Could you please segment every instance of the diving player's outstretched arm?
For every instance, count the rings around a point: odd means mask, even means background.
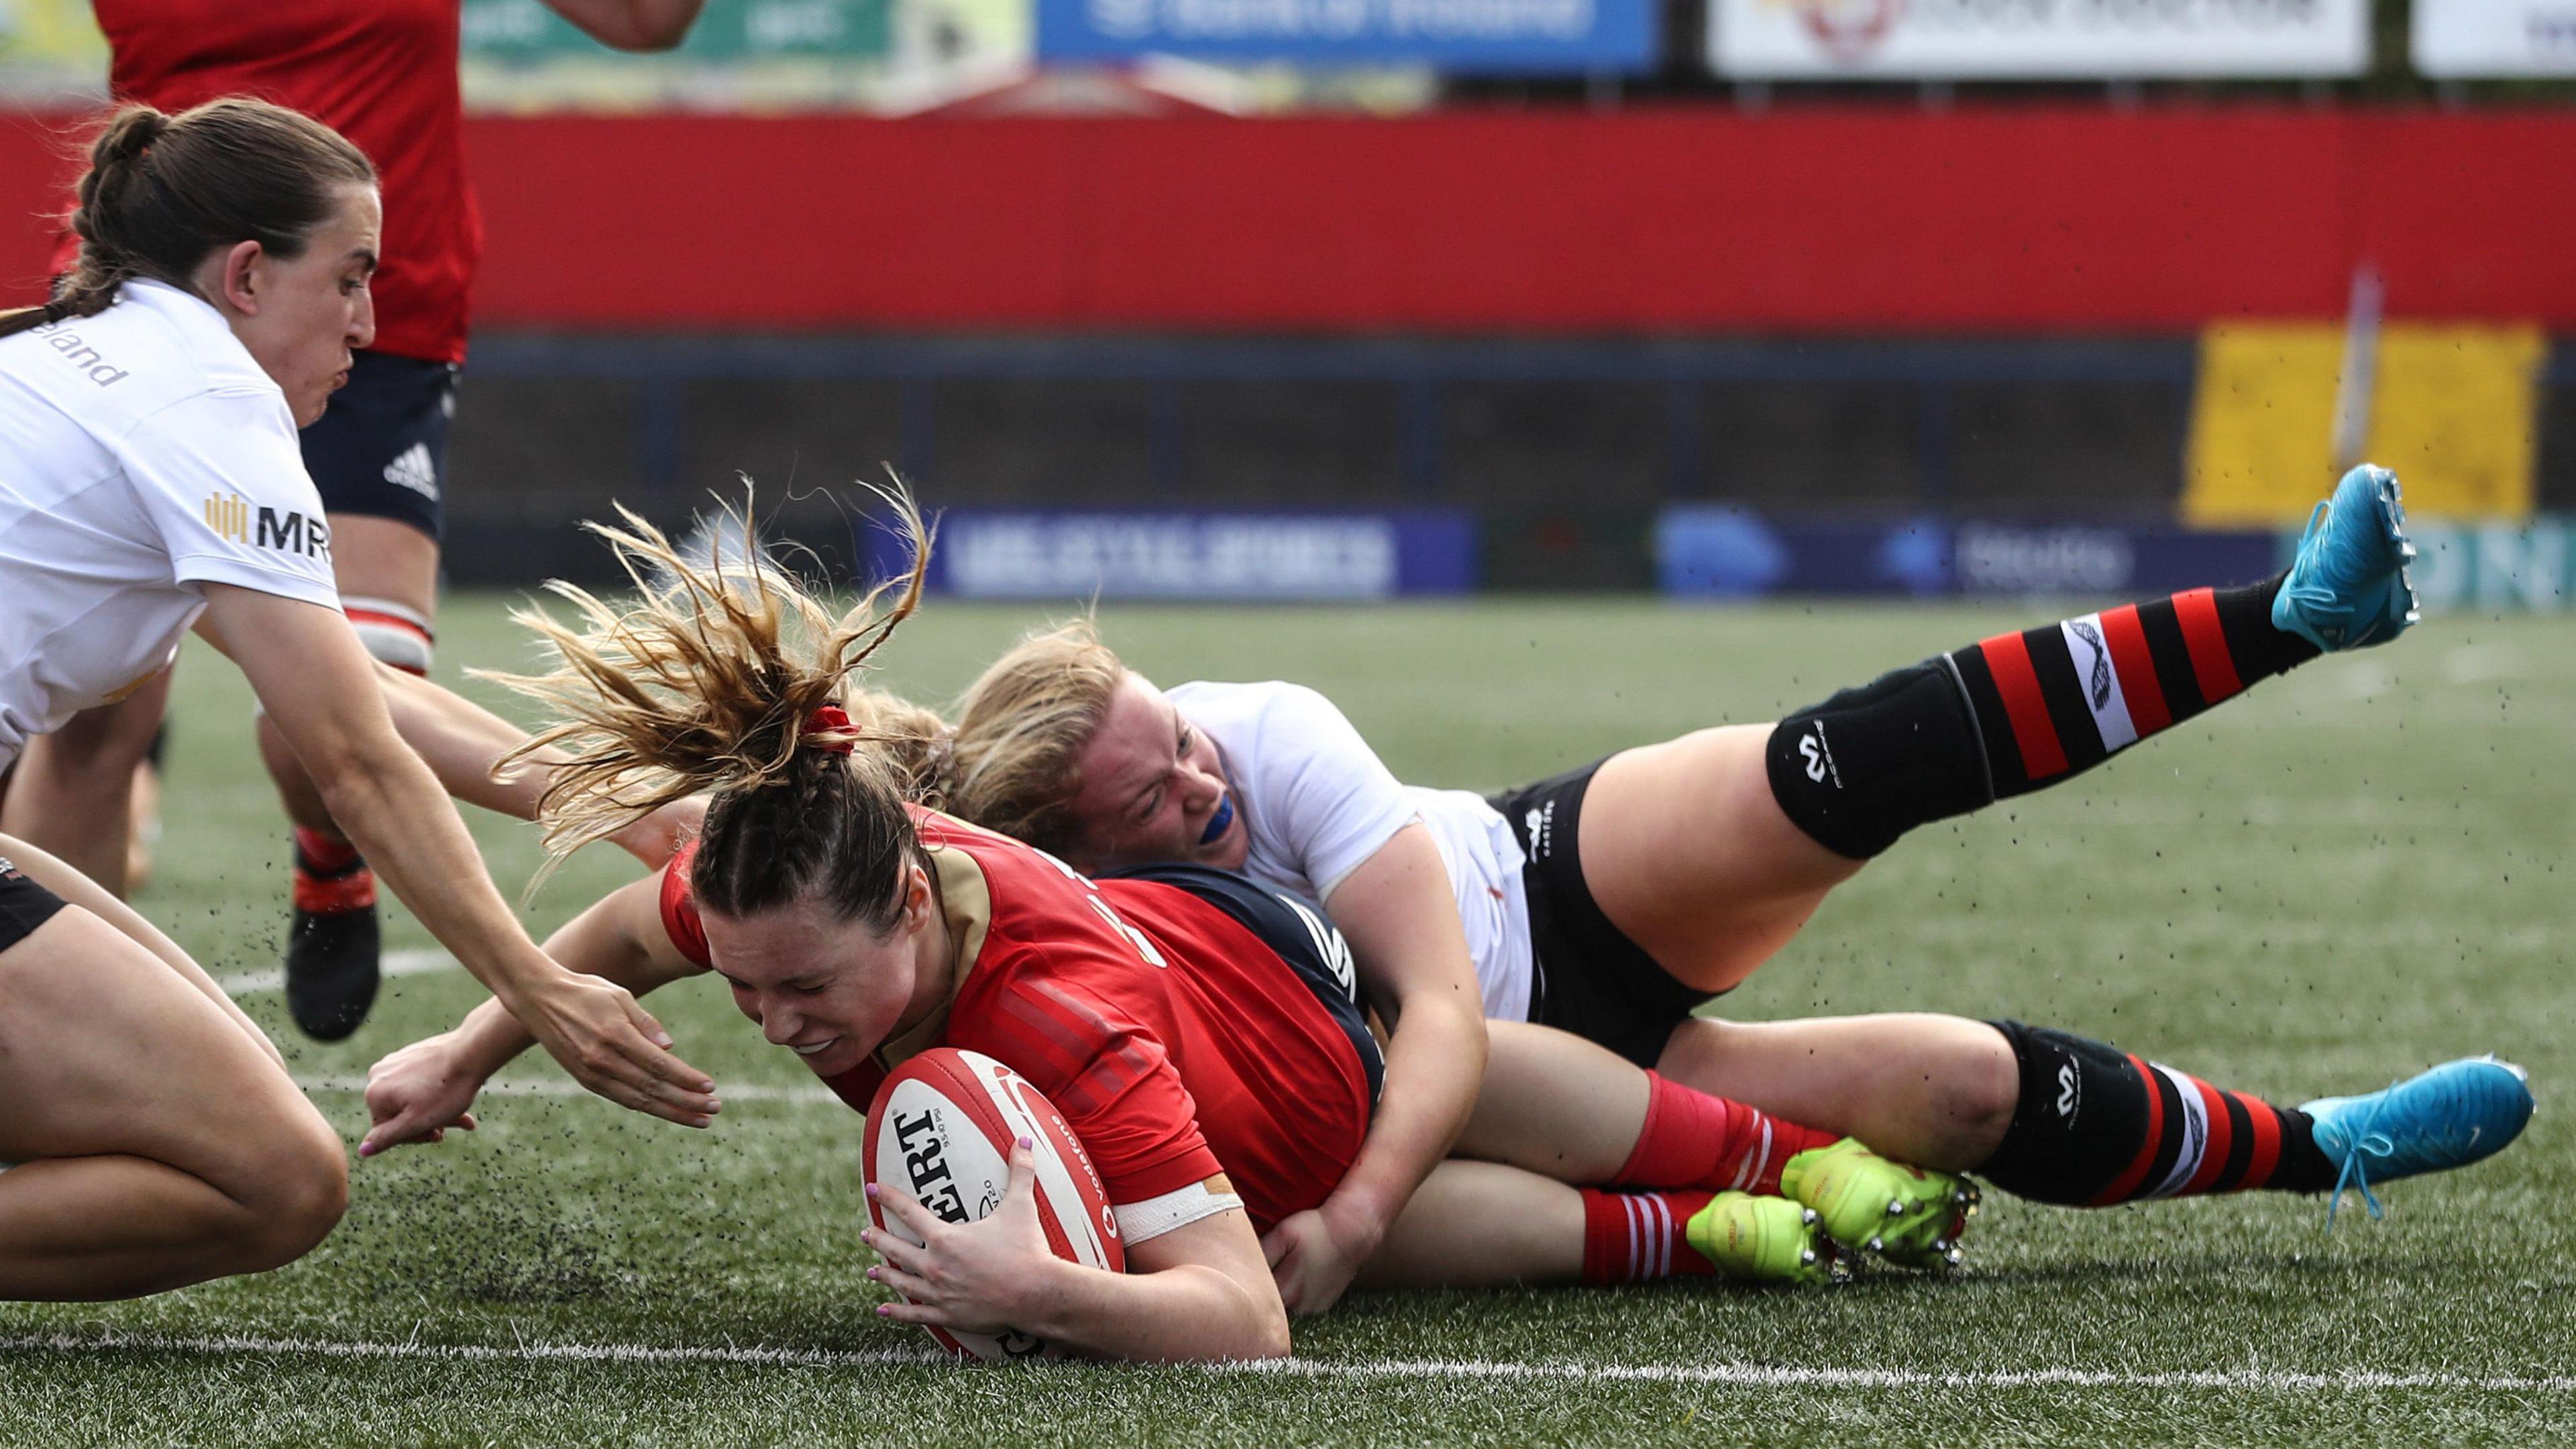
[[[496,1000],[485,1000],[453,1030],[415,1042],[386,1056],[372,1068],[366,1095],[373,1124],[358,1151],[363,1158],[404,1143],[441,1141],[446,1127],[473,1128],[470,1106],[488,1077],[535,1042],[533,1036]],[[633,882],[603,898],[547,939],[546,953],[570,971],[606,979],[639,997],[662,985],[704,971],[675,947],[659,916],[660,875]]]

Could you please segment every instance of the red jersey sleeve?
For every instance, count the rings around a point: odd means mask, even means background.
[[[672,944],[685,958],[702,967],[712,969],[712,961],[701,919],[690,892],[688,877],[698,843],[692,839],[674,853],[663,869],[660,882],[659,900],[662,922]]]
[[[1022,977],[995,994],[988,1011],[979,1013],[971,1044],[952,1027],[950,1043],[986,1052],[1020,1069],[1059,1108],[1093,1160],[1113,1203],[1134,1205],[1221,1174],[1223,1168],[1198,1127],[1198,1107],[1161,1043],[1067,981]]]

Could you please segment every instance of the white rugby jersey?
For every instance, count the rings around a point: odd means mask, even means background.
[[[1244,872],[1262,884],[1329,911],[1329,898],[1348,876],[1415,818],[1426,824],[1447,867],[1488,1018],[1527,1020],[1533,972],[1523,853],[1504,818],[1474,792],[1405,786],[1396,780],[1336,706],[1313,689],[1285,682],[1216,683],[1200,681],[1173,686],[1166,694],[1186,720],[1215,743],[1250,843]]]
[[[156,281],[127,281],[107,311],[0,337],[0,766],[15,760],[28,737],[57,728],[77,710],[123,697],[165,666],[205,605],[201,585],[209,580],[338,608],[322,506],[302,462],[293,417],[284,397],[210,304]]]

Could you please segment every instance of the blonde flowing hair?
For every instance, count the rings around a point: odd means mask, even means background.
[[[937,785],[947,809],[965,819],[1067,858],[1079,855],[1083,826],[1069,808],[1082,783],[1077,759],[1096,734],[1127,671],[1088,617],[1028,634],[985,671],[958,700],[955,737],[946,749]]]
[[[550,745],[572,756],[549,779],[538,808],[549,858],[538,882],[577,847],[619,832],[665,804],[702,791],[715,792],[690,875],[702,906],[738,915],[815,893],[838,900],[846,915],[877,916],[901,881],[887,870],[918,847],[902,802],[919,794],[945,724],[932,712],[856,682],[899,625],[919,607],[933,535],[901,484],[876,491],[910,551],[910,569],[842,609],[814,595],[759,549],[751,499],[725,516],[739,527],[739,556],[726,558],[721,528],[705,560],[691,559],[659,529],[620,504],[622,525],[585,524],[608,544],[634,591],[612,600],[558,579],[545,588],[572,608],[578,627],[561,624],[541,606],[513,610],[513,620],[540,638],[554,666],[538,674],[474,671],[542,704],[555,721],[501,760],[499,769]],[[827,705],[846,712],[846,725],[815,717]]]

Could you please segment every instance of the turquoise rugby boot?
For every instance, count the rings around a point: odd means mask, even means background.
[[[2392,471],[2366,463],[2345,473],[2329,500],[2317,504],[2272,609],[2272,624],[2329,653],[2388,642],[2421,618],[2407,565],[2418,553],[2407,536],[2399,483]]]
[[[2383,1215],[2371,1185],[2469,1165],[2502,1150],[2520,1136],[2535,1106],[2523,1068],[2490,1055],[2451,1061],[2372,1094],[2314,1100],[2300,1108],[2312,1118],[2314,1143],[2340,1169],[2328,1210],[2329,1227],[2347,1187],[2357,1187],[2372,1218]]]

